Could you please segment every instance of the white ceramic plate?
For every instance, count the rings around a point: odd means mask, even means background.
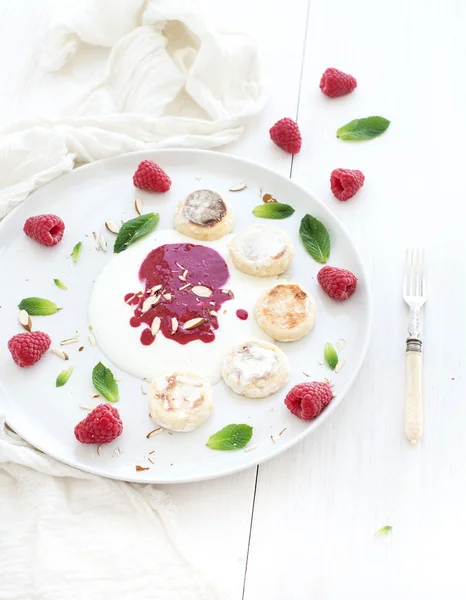
[[[290,180],[254,163],[219,153],[191,150],[166,150],[131,154],[84,166],[38,190],[0,224],[0,280],[2,284],[0,319],[0,408],[5,411],[9,425],[34,446],[63,462],[89,472],[113,478],[137,482],[171,483],[209,479],[242,470],[275,456],[298,442],[320,425],[340,403],[359,370],[367,348],[370,326],[371,305],[365,269],[351,239],[335,216],[313,196]],[[88,304],[94,280],[112,257],[112,234],[106,233],[110,252],[97,251],[91,232],[105,231],[104,222],[109,219],[129,219],[135,217],[132,175],[142,159],[153,159],[170,174],[173,184],[169,193],[163,195],[140,193],[147,212],[152,210],[160,214],[159,228],[171,227],[176,202],[192,190],[202,187],[213,188],[224,194],[233,206],[236,217],[235,231],[254,222],[270,223],[285,229],[292,237],[296,250],[291,269],[292,279],[300,282],[314,295],[317,305],[317,324],[311,334],[297,342],[279,345],[289,357],[292,369],[290,379],[282,391],[267,399],[251,400],[235,395],[221,382],[214,387],[215,411],[205,425],[193,433],[161,434],[146,440],[146,434],[157,426],[148,417],[147,397],[140,392],[141,382],[112,365],[99,349],[88,342]],[[79,405],[96,405],[100,401],[90,399],[92,368],[100,359],[121,376],[119,410],[124,423],[124,432],[117,440],[102,447],[101,455],[97,454],[96,447],[79,444],[73,434],[74,425],[88,414]],[[18,302],[27,296],[40,296],[54,301],[65,308],[55,315],[33,318],[34,328],[48,332],[52,338],[52,347],[59,347],[59,341],[80,331],[84,351],[78,352],[79,344],[65,347],[71,358],[66,363],[50,352],[31,368],[21,369],[14,364],[7,349],[7,339],[24,330],[18,324]],[[340,304],[331,300],[319,289],[316,277],[321,266],[303,248],[298,234],[299,222],[306,212],[325,222],[331,236],[332,248],[329,264],[349,269],[359,277],[357,292],[347,301]],[[307,379],[303,371],[317,381],[327,377],[333,381],[337,396],[316,420],[305,423],[292,415],[284,405],[283,398],[292,386]],[[25,237],[22,228],[27,216],[55,212],[67,224],[63,241],[53,249],[44,248]],[[209,436],[227,424],[244,422],[254,426],[253,444],[258,447],[251,451],[214,451],[205,446]],[[252,208],[261,202],[260,188],[297,209],[292,217],[279,221],[258,220],[252,214]],[[341,338],[347,342],[340,356],[346,363],[337,375],[321,364],[325,342],[337,343]],[[75,366],[75,371],[65,387],[55,388],[55,377],[68,366]],[[79,262],[74,266],[69,256],[78,239],[84,242]],[[228,187],[244,181],[249,187],[241,192],[229,192]],[[67,283],[68,291],[62,291],[52,283],[55,277]],[[151,470],[136,472],[135,465],[149,466]],[[119,456],[113,451],[118,447],[122,450]],[[244,306],[252,316],[252,306]]]

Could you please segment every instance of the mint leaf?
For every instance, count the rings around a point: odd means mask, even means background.
[[[114,248],[114,253],[119,253],[125,250],[133,243],[144,236],[150,233],[156,226],[159,220],[159,215],[155,213],[150,213],[141,215],[124,223],[119,232],[115,241]]]
[[[380,135],[386,131],[390,125],[390,121],[380,116],[372,116],[366,118],[356,119],[339,128],[337,131],[337,137],[343,140],[354,141],[371,139]]]
[[[100,362],[94,367],[92,374],[92,382],[97,391],[106,399],[111,402],[115,402],[119,400],[119,392],[117,383],[112,372]]]
[[[64,370],[57,376],[56,381],[56,387],[60,387],[65,385],[71,376],[73,372],[74,368],[72,366],[69,370]]]
[[[382,527],[374,534],[377,535],[386,535],[392,531],[393,527],[388,525]]]
[[[72,252],[71,255],[74,263],[76,263],[78,259],[82,245],[82,242],[78,242],[74,247]]]
[[[226,451],[240,449],[246,446],[251,439],[253,431],[252,427],[246,424],[231,424],[226,426],[210,437],[206,445],[212,449]]]
[[[29,315],[34,316],[43,316],[55,314],[59,310],[61,310],[55,303],[46,299],[35,297],[30,297],[22,300],[18,306],[20,310],[25,310]]]
[[[323,263],[327,262],[330,254],[330,236],[325,226],[317,219],[308,214],[306,214],[301,221],[299,233],[305,248],[310,255],[318,262]]]
[[[273,203],[268,203],[259,205],[254,208],[252,212],[256,217],[272,219],[283,219],[288,217],[292,215],[295,211],[290,205],[276,202],[271,202]]]
[[[68,289],[66,285],[58,279],[55,279],[53,280],[56,286],[63,290],[67,290]]]
[[[336,367],[339,361],[338,356],[332,344],[328,342],[325,344],[324,351],[324,356],[325,360],[330,368],[330,369],[334,370]]]

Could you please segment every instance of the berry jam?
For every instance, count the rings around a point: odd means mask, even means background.
[[[238,309],[236,312],[236,316],[241,320],[247,320],[248,316],[248,312],[246,310],[242,309]]]
[[[155,317],[160,317],[160,326],[159,333],[181,344],[186,344],[194,340],[200,340],[207,344],[215,339],[215,330],[219,328],[217,314],[223,303],[233,298],[232,291],[222,288],[229,278],[228,266],[218,252],[208,247],[189,243],[165,244],[150,252],[142,264],[138,276],[145,286],[144,293],[127,293],[123,300],[134,308],[134,316],[129,320],[132,327],[145,326],[140,337],[142,345],[151,345],[156,337],[150,332]],[[143,312],[143,305],[149,297],[154,298],[154,305]],[[184,327],[187,322],[199,318],[204,320],[189,329]],[[172,319],[176,319],[174,329]],[[196,291],[196,285],[202,287]]]

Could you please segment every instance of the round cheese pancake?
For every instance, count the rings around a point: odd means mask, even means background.
[[[275,340],[285,342],[295,341],[307,335],[315,325],[316,315],[316,307],[312,296],[299,283],[280,283],[265,291],[259,298],[255,306],[255,318],[262,329]]]
[[[293,246],[291,240],[286,232],[272,225],[263,224],[246,227],[237,233],[228,245],[233,262],[240,271],[252,275],[264,277],[281,274],[287,269],[293,257]]]
[[[151,418],[160,426],[176,432],[187,432],[195,430],[203,424],[211,414],[213,408],[212,389],[210,382],[203,377],[193,373],[185,372],[175,372],[158,376],[152,381],[149,398],[149,410]]]
[[[174,220],[174,226],[181,233],[192,238],[209,241],[216,240],[221,238],[231,231],[234,223],[234,215],[231,207],[219,193],[209,189],[200,189],[192,192],[183,200],[178,204]]]
[[[222,376],[226,384],[236,393],[249,398],[261,398],[269,396],[282,388],[288,379],[290,371],[288,359],[282,351],[275,345],[262,340],[250,340],[238,345],[231,349],[224,360],[222,372]]]

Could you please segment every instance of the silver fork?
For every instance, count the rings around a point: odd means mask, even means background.
[[[424,252],[422,248],[409,248],[406,253],[405,273],[403,291],[403,298],[410,308],[410,313],[406,351],[406,389],[404,430],[406,438],[414,445],[422,438],[423,428],[422,385],[422,355],[421,322],[422,308],[426,301],[427,297],[424,269]]]

